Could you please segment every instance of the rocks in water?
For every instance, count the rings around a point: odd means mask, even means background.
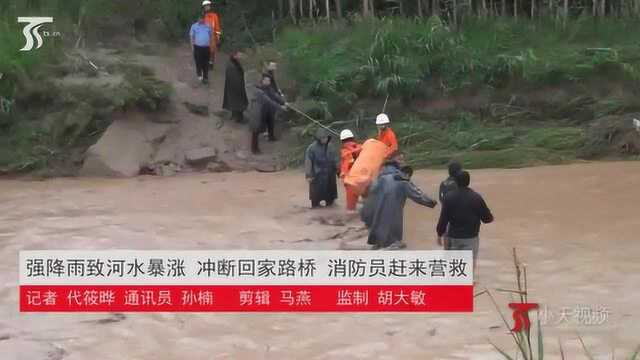
[[[259,172],[270,173],[282,171],[285,169],[285,166],[282,164],[275,163],[277,164],[259,164],[254,167],[255,170]]]
[[[216,160],[217,153],[215,149],[208,147],[199,148],[185,152],[185,161],[191,165],[205,165],[210,162]]]
[[[232,168],[227,164],[224,162],[221,161],[217,162],[212,162],[207,165],[207,169],[209,172],[216,173],[231,172]]]
[[[177,164],[170,162],[161,162],[157,163],[143,166],[140,170],[140,175],[153,175],[166,177],[175,175],[182,170],[181,166]]]
[[[199,105],[188,102],[183,102],[184,105],[191,113],[202,116],[208,116],[209,114],[209,107],[206,105]]]
[[[238,159],[244,160],[248,159],[249,155],[248,151],[240,150],[235,153],[235,154]]]

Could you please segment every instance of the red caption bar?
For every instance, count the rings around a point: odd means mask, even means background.
[[[20,286],[20,312],[27,312],[473,312],[473,285],[390,286],[326,286],[322,285],[306,286],[174,286],[57,286],[36,285],[32,286]]]

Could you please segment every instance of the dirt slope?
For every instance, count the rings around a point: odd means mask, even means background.
[[[137,63],[150,67],[158,78],[172,85],[175,90],[167,111],[157,114],[141,114],[137,112],[127,113],[116,118],[101,140],[90,150],[83,174],[87,175],[108,176],[117,173],[123,176],[133,176],[131,169],[149,164],[171,163],[185,169],[185,154],[192,150],[208,147],[217,150],[219,160],[235,170],[253,170],[255,166],[281,168],[287,138],[291,134],[283,133],[284,141],[273,143],[262,141],[261,145],[264,155],[254,156],[248,151],[249,139],[249,132],[246,124],[238,124],[228,120],[228,113],[222,110],[222,102],[224,87],[224,69],[227,60],[225,54],[220,54],[215,69],[210,75],[210,83],[208,87],[199,83],[196,77],[191,52],[188,46],[184,45],[164,51],[157,55],[135,55],[134,59]],[[246,76],[248,93],[258,80],[258,72],[248,68]],[[201,115],[190,112],[185,103],[198,106],[208,107],[209,115]],[[130,136],[121,136],[126,132]],[[112,167],[116,171],[108,171]]]

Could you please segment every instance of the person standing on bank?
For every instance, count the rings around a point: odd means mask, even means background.
[[[197,76],[203,84],[208,84],[208,78],[210,54],[210,44],[213,31],[210,26],[205,23],[204,16],[200,16],[199,20],[191,26],[190,33],[190,40],[196,67]]]
[[[285,96],[279,87],[277,83],[275,73],[277,70],[277,63],[275,62],[269,62],[266,67],[264,74],[266,76],[270,77],[271,81],[271,87],[276,94],[277,94],[284,99]]]
[[[470,188],[470,174],[466,171],[461,171],[454,175],[459,188],[447,194],[442,205],[440,217],[437,227],[438,245],[443,246],[443,237],[448,231],[448,250],[472,250],[474,263],[474,276],[477,275],[477,261],[479,249],[479,235],[481,222],[487,224],[493,222],[494,218],[482,196]]]
[[[286,111],[287,107],[285,102],[280,103],[273,100],[269,93],[270,79],[267,77],[263,77],[261,83],[256,88],[256,92],[251,105],[251,121],[250,125],[251,131],[251,150],[253,154],[260,154],[261,152],[259,148],[259,134],[264,131],[265,127],[269,128],[269,132],[273,133],[273,122],[278,110]]]
[[[214,10],[212,1],[208,0],[204,0],[202,3],[204,18],[204,22],[211,27],[212,31],[212,35],[210,45],[210,50],[209,69],[213,69],[214,64],[218,48],[220,44],[220,36],[222,35],[221,22],[218,13]]]
[[[321,201],[324,201],[326,206],[332,206],[337,198],[338,156],[330,146],[331,136],[325,129],[320,128],[316,133],[315,140],[307,149],[305,155],[305,176],[309,184],[309,197],[311,202],[312,208],[316,208],[320,206]]]
[[[286,101],[284,95],[278,86],[276,81],[275,72],[277,69],[277,63],[273,62],[269,62],[265,67],[262,76],[265,77],[269,77],[271,84],[268,89],[267,94],[275,101],[279,103],[283,103]],[[268,133],[268,128],[266,128],[263,135],[271,141],[275,140],[273,133]],[[279,118],[276,116],[273,120],[275,124],[275,121]]]
[[[223,101],[223,108],[231,112],[231,118],[238,122],[243,122],[243,112],[247,109],[248,101],[245,82],[244,69],[240,61],[241,53],[238,51],[233,51],[230,56],[226,67],[225,76],[225,83]]]

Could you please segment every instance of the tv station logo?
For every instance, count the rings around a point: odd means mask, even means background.
[[[61,33],[56,31],[51,32],[49,31],[42,31],[42,35],[40,32],[41,28],[46,24],[51,24],[55,21],[53,17],[18,17],[18,23],[25,23],[26,25],[23,29],[23,33],[26,42],[24,46],[20,51],[30,51],[34,49],[40,49],[43,45],[44,42],[43,37],[62,37]]]

